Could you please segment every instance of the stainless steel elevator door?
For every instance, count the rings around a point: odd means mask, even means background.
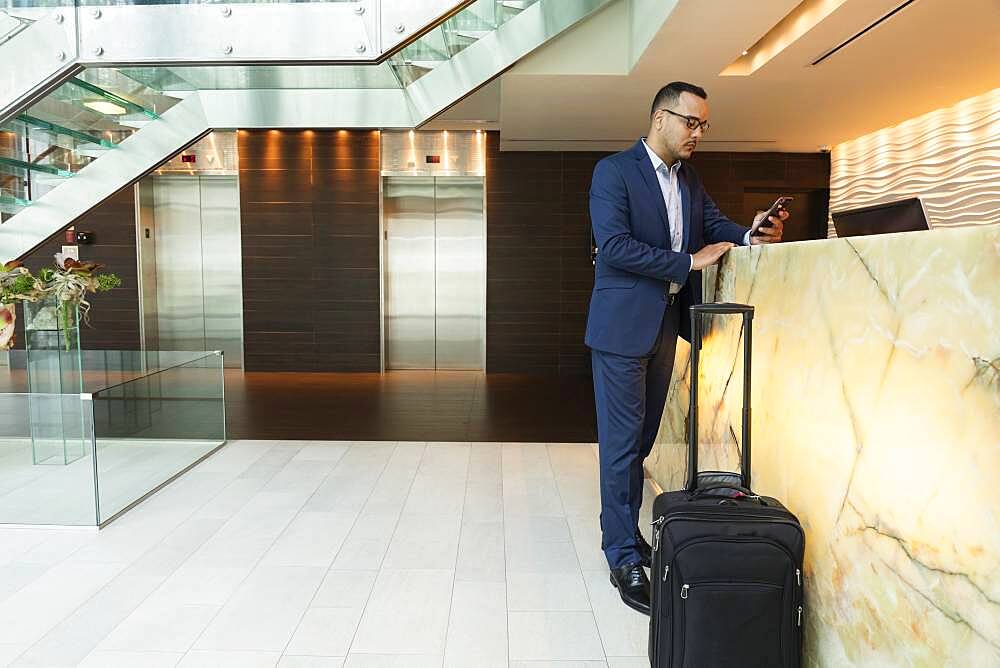
[[[483,236],[484,207],[483,202],[483,182],[481,178],[439,177],[435,179],[436,295],[436,369],[482,369],[483,289],[484,267]]]
[[[386,318],[385,354],[387,368],[402,369],[435,369],[435,316],[434,295],[435,289],[434,178],[385,178],[383,186],[383,217],[386,233],[386,279],[385,284]]]
[[[243,334],[239,189],[236,175],[156,175],[145,178],[139,187],[140,263],[145,345],[147,350],[181,350],[188,351],[223,350],[226,367],[241,367]]]
[[[484,304],[483,289],[485,270],[484,240],[483,179],[460,177],[386,177],[383,182],[383,218],[386,234],[385,311],[386,315],[385,352],[387,369],[483,369]]]
[[[153,178],[155,229],[156,302],[159,310],[158,325],[158,342],[162,350],[180,350],[191,351],[204,350],[205,341],[202,266],[201,197],[198,177],[165,176]]]

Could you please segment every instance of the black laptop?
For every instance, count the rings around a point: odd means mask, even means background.
[[[922,202],[918,197],[914,197],[893,202],[831,213],[832,220],[838,237],[843,237],[925,230],[929,229],[926,213]]]

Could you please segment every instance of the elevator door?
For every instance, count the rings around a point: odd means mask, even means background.
[[[226,367],[240,367],[242,363],[242,297],[239,192],[236,176],[196,175],[147,176],[139,185],[141,295],[143,302],[143,330],[146,350],[190,351],[223,350]]]
[[[484,311],[484,238],[483,179],[459,177],[385,177],[383,184],[383,216],[386,234],[386,318],[385,349],[387,369],[483,369]]]

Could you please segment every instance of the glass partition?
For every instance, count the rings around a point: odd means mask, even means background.
[[[79,423],[83,432],[73,434],[76,444],[82,451],[82,456],[60,466],[35,462],[36,454],[32,439],[32,429],[46,429],[64,424],[63,416],[68,413],[82,414],[80,394],[0,393],[0,420],[4,424],[0,434],[0,524],[91,526],[96,524],[96,500],[93,452],[92,416],[86,411],[82,411],[83,418]],[[58,436],[61,443],[64,435],[60,432]],[[33,425],[39,418],[43,423]]]
[[[36,392],[0,393],[0,524],[92,526],[103,524],[225,443],[223,355],[219,352],[82,351],[80,364],[85,392],[60,394]],[[26,363],[23,354],[11,356],[11,371],[20,374]],[[40,459],[38,448],[52,442],[62,446],[44,451]],[[79,418],[67,421],[66,414]]]
[[[225,442],[225,424],[223,358],[220,353],[208,353],[92,393],[98,484],[98,516],[101,524],[165,481],[189,467]]]

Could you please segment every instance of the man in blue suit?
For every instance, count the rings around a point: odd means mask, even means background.
[[[604,158],[595,166],[590,193],[590,215],[598,249],[594,287],[590,304],[585,342],[591,348],[599,440],[602,546],[611,570],[611,581],[627,605],[649,615],[649,581],[642,567],[650,565],[651,549],[638,530],[643,481],[643,462],[650,452],[659,427],[671,373],[678,334],[689,340],[688,306],[701,302],[701,269],[715,263],[733,246],[780,241],[786,213],[783,209],[759,235],[725,217],[705,191],[695,171],[686,162],[709,127],[706,91],[691,84],[674,81],[658,91],[652,104],[649,133],[628,150]]]

